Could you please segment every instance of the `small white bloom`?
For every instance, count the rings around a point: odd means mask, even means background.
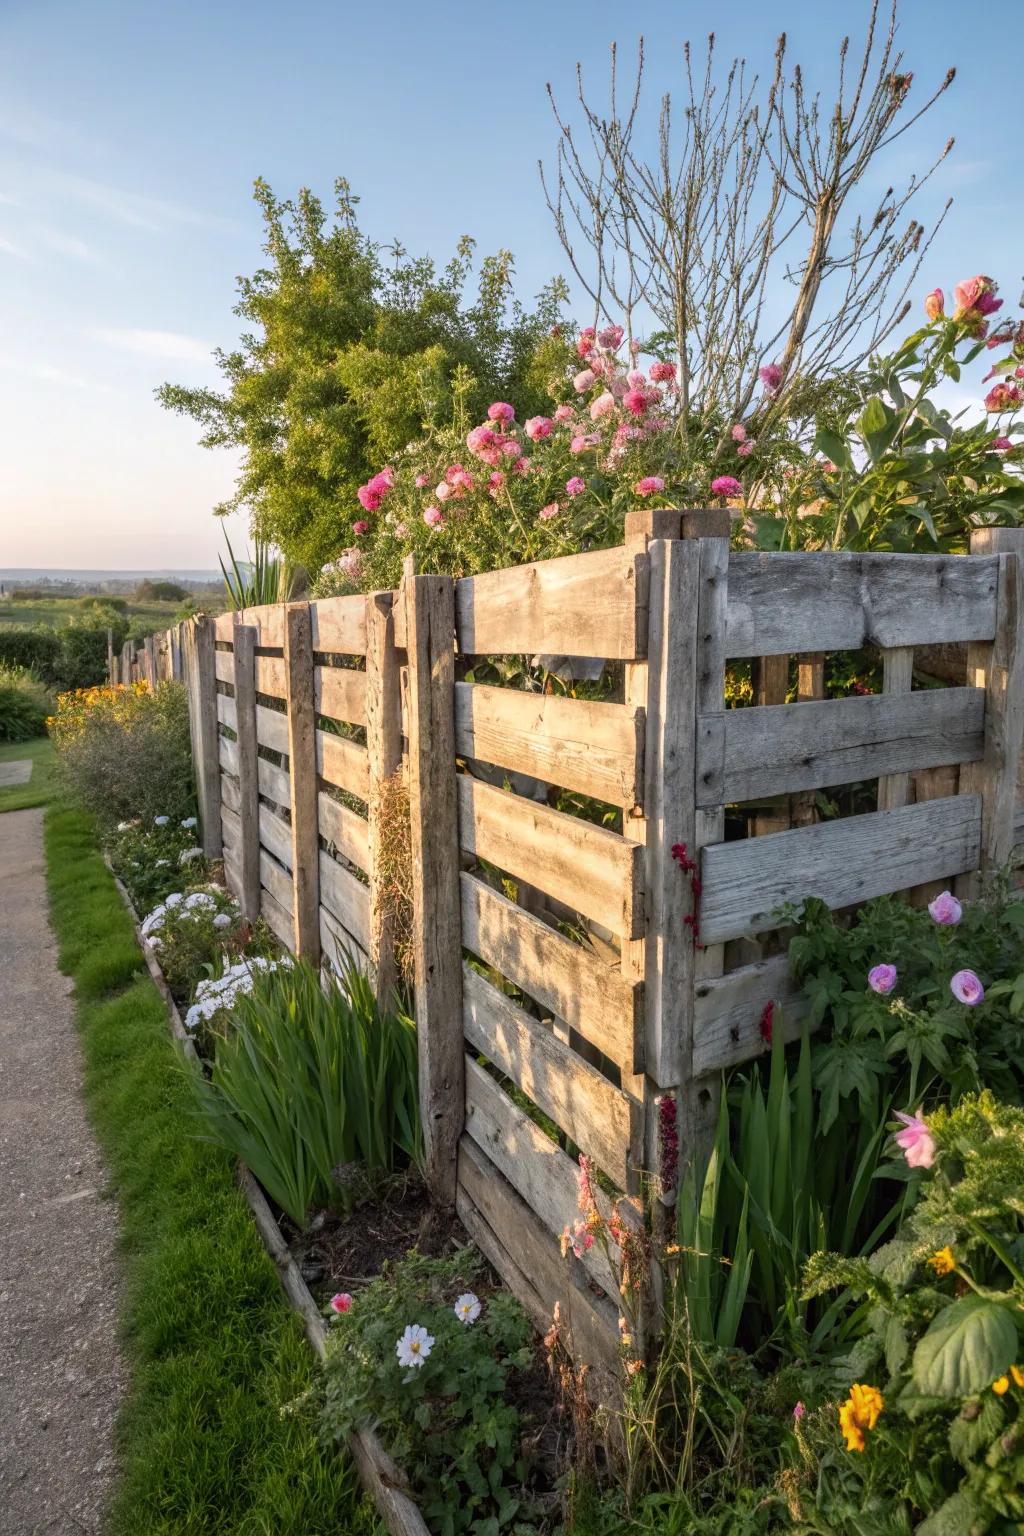
[[[197,827],[197,818],[193,816],[182,820],[180,824],[183,829],[192,829]]]
[[[155,867],[169,867],[169,860],[165,859],[158,859],[156,863]]]
[[[164,906],[169,909],[173,909],[180,905],[184,901],[184,897],[182,893],[173,893],[165,899]]]
[[[197,858],[203,857],[203,850],[197,847],[184,849],[179,856],[179,864],[185,864]]]
[[[213,920],[213,925],[215,928],[222,929],[229,927],[232,921],[231,915],[223,912],[216,915]]]
[[[400,1365],[407,1368],[420,1368],[429,1355],[435,1341],[425,1328],[419,1325],[408,1325],[396,1345],[396,1354]]]
[[[469,1325],[476,1321],[481,1312],[481,1303],[474,1293],[465,1293],[457,1299],[453,1309],[457,1318],[464,1324]]]
[[[154,825],[161,827],[168,824],[170,818],[166,815],[159,815],[154,817]]]

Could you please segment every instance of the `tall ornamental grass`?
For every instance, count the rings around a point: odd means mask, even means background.
[[[52,698],[45,686],[32,671],[22,666],[6,664],[0,659],[0,741],[13,742],[27,741],[45,734],[47,720],[52,707]]]

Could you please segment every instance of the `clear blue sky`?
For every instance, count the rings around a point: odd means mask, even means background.
[[[789,32],[791,55],[827,84],[837,37],[867,12],[858,0],[649,0],[641,6],[592,0],[522,0],[516,5],[305,0],[0,0],[0,566],[211,566],[221,542],[209,508],[232,487],[232,459],[197,448],[195,426],[162,413],[151,394],[161,380],[214,381],[208,350],[234,340],[233,279],[259,262],[259,222],[249,191],[260,174],[282,195],[308,184],[329,200],[333,176],[346,174],[359,194],[366,231],[444,260],[461,232],[473,234],[484,251],[508,245],[516,252],[521,290],[530,295],[563,264],[540,191],[536,161],[550,156],[555,138],[544,85],[571,95],[577,58],[597,91],[606,76],[609,43],[631,50],[641,29],[649,42],[648,108],[679,78],[680,41],[716,30],[722,51],[766,65],[779,30]],[[959,142],[923,212],[952,192],[957,202],[923,275],[924,289],[984,270],[997,277],[1015,305],[1024,267],[1024,221],[1015,151],[1004,132],[1019,96],[1019,0],[995,0],[978,10],[977,37],[960,0],[903,0],[901,39],[918,91],[956,64],[958,82],[893,165],[894,176],[954,134]]]

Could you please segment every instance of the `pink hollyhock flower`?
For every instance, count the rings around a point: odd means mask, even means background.
[[[415,478],[415,484],[416,488],[425,488],[429,482],[428,476],[424,474],[418,474]]]
[[[549,504],[544,507],[539,511],[538,516],[539,520],[550,520],[558,514],[559,510],[559,504],[557,501]]]
[[[576,344],[579,357],[585,359],[593,348],[596,336],[596,328],[590,325],[581,331]]]
[[[590,414],[592,419],[596,421],[610,414],[615,408],[615,398],[611,392],[606,391],[594,399],[590,406]]]
[[[647,394],[641,389],[630,389],[623,398],[623,405],[633,416],[642,416],[647,409]]]
[[[773,363],[759,367],[758,374],[760,381],[768,393],[775,393],[779,388],[782,381],[782,370],[780,365]]]
[[[676,369],[674,364],[666,361],[660,361],[652,364],[649,370],[649,378],[656,383],[676,383]]]
[[[575,414],[574,408],[566,402],[558,406],[554,413],[554,419],[559,422],[564,422],[572,420]]]
[[[959,924],[962,917],[962,904],[954,897],[950,891],[946,890],[939,894],[933,901],[928,904],[928,911],[932,918],[937,924],[950,926]]]
[[[357,497],[364,510],[372,512],[379,510],[382,499],[382,493],[371,488],[369,484],[358,487]]]
[[[616,325],[611,325],[599,331],[597,339],[600,345],[607,350],[616,351],[621,344],[624,336],[624,327]]]
[[[1018,386],[1003,382],[994,386],[985,397],[985,406],[987,411],[991,413],[1002,413],[1013,409],[1021,403],[1021,394]]]
[[[664,492],[665,482],[661,476],[647,476],[635,483],[633,487],[634,494],[644,497]]]
[[[353,1297],[347,1293],[339,1293],[330,1298],[330,1305],[333,1311],[339,1315],[348,1313],[352,1309],[353,1303]]]
[[[583,493],[586,488],[585,482],[580,476],[574,476],[567,480],[565,488],[567,494],[571,497],[575,497]]]
[[[944,294],[942,288],[937,288],[926,296],[924,303],[925,314],[929,321],[934,321],[944,315]]]
[[[487,414],[489,420],[494,421],[512,422],[515,418],[515,412],[513,406],[506,402],[494,402],[488,408]]]
[[[984,999],[984,989],[980,980],[974,972],[969,969],[962,969],[951,978],[950,989],[953,995],[959,1002],[972,1007],[981,1003]]]
[[[898,978],[897,968],[893,964],[884,963],[874,966],[869,972],[867,978],[869,987],[878,995],[887,995],[893,991],[896,986]]]
[[[929,1168],[933,1165],[935,1153],[935,1143],[926,1123],[920,1116],[896,1112],[896,1118],[904,1123],[905,1128],[896,1134],[895,1141],[904,1153],[907,1164],[912,1168]]]
[[[741,482],[732,476],[722,475],[712,481],[710,489],[714,496],[725,498],[743,496],[743,488]]]
[[[358,520],[352,523],[352,530],[355,535],[360,536],[367,534],[370,526],[368,522],[364,520]]]
[[[542,416],[535,416],[528,419],[525,423],[524,429],[528,438],[535,441],[545,438],[550,435],[552,428],[552,422],[550,418]]]
[[[577,393],[583,394],[592,387],[596,380],[597,375],[592,368],[586,368],[576,375],[573,381],[573,385]]]
[[[443,515],[440,509],[434,506],[426,508],[423,514],[423,520],[426,525],[431,528],[439,527],[443,525]]]
[[[1014,446],[1010,438],[1003,436],[997,436],[992,441],[992,447],[997,450],[1005,452],[1011,450]]]
[[[745,426],[740,423],[736,423],[731,429],[731,436],[733,440],[738,443],[742,443],[746,440],[747,434]]]
[[[739,457],[746,457],[752,454],[756,447],[756,440],[749,438],[738,444],[736,451]]]

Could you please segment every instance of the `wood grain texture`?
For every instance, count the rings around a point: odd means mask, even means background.
[[[893,696],[909,696],[912,692],[914,647],[896,647],[883,650],[883,694]],[[892,810],[907,804],[909,800],[909,771],[888,772],[879,778],[877,807],[879,811]],[[909,767],[935,766],[929,763],[905,765]]]
[[[237,778],[222,772],[221,777],[221,791],[222,805],[238,814],[241,802]]]
[[[365,952],[369,946],[369,889],[351,872],[324,850],[319,850],[319,880],[322,906],[356,939]]]
[[[279,603],[251,607],[236,611],[228,611],[218,616],[215,623],[217,641],[231,641],[235,624],[241,624],[255,629],[257,636],[256,643],[258,647],[282,649],[284,642],[284,605]]]
[[[367,678],[365,672],[347,668],[318,665],[314,669],[314,689],[317,714],[360,726],[366,724],[366,700]]]
[[[365,619],[365,600],[360,595],[318,600],[310,605],[313,648],[318,653],[363,655],[366,648]]]
[[[265,851],[261,849],[260,856],[260,873],[261,885],[274,899],[283,911],[293,912],[293,886],[290,873]],[[294,924],[290,947],[294,952]]]
[[[279,941],[291,952],[294,941],[294,926],[291,910],[282,906],[267,888],[263,887],[261,894],[261,914]]]
[[[220,857],[222,838],[220,816],[220,764],[216,698],[215,641],[212,620],[202,614],[190,622],[186,633],[189,712],[193,762],[195,772],[203,850],[208,858]]]
[[[370,862],[369,849],[369,826],[367,820],[343,803],[321,791],[318,796],[318,814],[320,834],[329,845],[329,851],[336,852],[365,872],[369,871]]]
[[[729,710],[699,719],[698,803],[707,806],[855,782],[872,777],[981,758],[986,695],[981,688],[955,688],[859,697]]]
[[[553,559],[464,578],[456,583],[455,603],[458,644],[462,654],[530,653],[535,652],[628,659],[639,655],[643,625],[637,615],[635,557],[622,547]]]
[[[217,681],[223,682],[230,685],[234,684],[234,654],[232,650],[225,650],[217,649],[215,653],[215,674]]]
[[[237,716],[234,698],[222,693],[218,693],[216,702],[218,722],[232,731],[237,732]]]
[[[224,772],[238,778],[238,754],[236,741],[222,734],[217,739],[218,764]]]
[[[286,606],[284,642],[291,796],[292,871],[294,886],[295,953],[315,964],[319,958],[319,861],[315,708],[313,693],[313,653],[309,604],[295,603]]]
[[[235,696],[233,703],[236,730],[241,834],[239,854],[241,890],[240,899],[243,914],[250,922],[258,918],[260,906],[259,848],[260,844],[258,766],[255,679],[255,660],[256,628],[246,625],[237,625],[234,632]]]
[[[730,559],[726,652],[733,657],[858,648],[867,645],[886,647],[991,639],[995,631],[996,560],[991,557],[967,558],[957,555],[814,553],[738,553]]]
[[[349,738],[318,730],[315,734],[316,767],[320,777],[334,786],[348,791],[364,802],[368,802],[370,791],[367,748]]]
[[[258,703],[256,709],[257,740],[259,744],[286,756],[289,749],[287,714]]]
[[[290,808],[291,802],[290,774],[262,756],[258,760],[258,782],[260,794],[284,808]]]
[[[364,948],[327,907],[320,905],[320,926],[322,954],[340,975],[351,963],[360,970],[366,972],[369,961]]]
[[[790,977],[788,956],[784,954],[759,961],[731,972],[698,980],[695,995],[693,1070],[697,1077],[730,1069],[769,1050],[771,1046],[761,1033],[762,1014],[767,1003],[775,1004],[773,1028],[782,1030],[785,1039],[798,1038],[808,1006],[800,988]]]
[[[426,1178],[434,1199],[444,1206],[455,1206],[457,1150],[465,1115],[458,817],[456,793],[454,722],[454,589],[450,577],[415,577],[410,567],[403,583],[408,659],[408,754],[413,883],[413,947],[419,1054],[420,1099]]]
[[[907,888],[927,880],[976,868],[981,854],[981,799],[973,795],[940,799],[887,812],[860,815],[763,837],[708,847],[703,854],[702,932],[709,942],[722,941],[778,925],[774,912],[784,904],[816,896],[834,909]]]
[[[462,848],[517,878],[528,881],[566,905],[586,915],[620,935],[639,937],[643,920],[643,850],[615,833],[464,775],[458,777],[459,836]]]
[[[617,704],[598,703],[478,684],[457,683],[455,699],[456,743],[457,753],[529,775],[613,804],[635,805],[639,799],[642,771],[643,713]]]
[[[626,1187],[631,1170],[638,1167],[642,1157],[640,1106],[554,1035],[550,1027],[532,1017],[466,963],[463,967],[463,1015],[465,1035],[470,1044],[503,1072],[589,1156],[620,1189]]]
[[[291,830],[289,822],[265,804],[260,804],[258,814],[259,841],[261,845],[271,853],[285,869],[290,871],[292,866],[292,845]]]
[[[401,678],[394,632],[395,595],[386,591],[366,596],[366,694],[365,701],[368,778],[366,867],[370,878],[370,958],[378,1001],[386,1007],[400,985],[395,945],[397,917],[385,855],[390,830],[387,819],[395,815],[396,800],[389,790],[402,771],[402,731]]]
[[[996,633],[991,647],[972,646],[968,648],[968,677],[984,685],[986,700],[984,749],[982,761],[961,779],[961,790],[968,788],[981,794],[983,802],[982,867],[994,870],[1008,863],[1014,846],[1017,793],[1024,736],[1024,589],[1022,585],[1022,554],[1007,552],[998,554],[999,572]],[[1018,535],[1018,547],[1024,552],[1024,541],[1019,536],[1024,530],[1006,530]]]
[[[465,947],[552,1013],[629,1074],[642,1070],[643,1038],[643,983],[626,978],[586,947],[576,944],[472,875],[461,874],[462,909],[462,938]]]
[[[256,686],[258,693],[265,696],[283,699],[287,697],[287,686],[286,665],[283,658],[259,654],[256,658]]]

